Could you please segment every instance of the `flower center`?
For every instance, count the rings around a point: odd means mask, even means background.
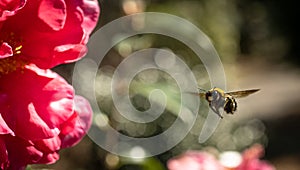
[[[27,63],[25,60],[21,60],[21,59],[14,56],[6,58],[3,59],[0,59],[0,78],[3,75],[8,74],[15,71],[19,69],[23,69],[24,67]]]
[[[13,50],[13,55],[16,55],[21,54],[21,50],[23,46],[22,45],[22,38],[21,38],[14,33],[15,32],[11,32],[9,33],[1,33],[2,35],[0,37],[0,44],[4,43],[5,42],[11,46]]]
[[[0,59],[0,76],[3,75],[8,74],[18,69],[22,69],[27,63],[26,61],[21,59],[20,55],[22,52],[22,39],[13,32],[9,32],[11,33],[0,33],[3,35],[0,35],[0,44],[4,43],[4,42],[11,46],[11,47],[13,50],[13,56],[8,57],[6,58]]]

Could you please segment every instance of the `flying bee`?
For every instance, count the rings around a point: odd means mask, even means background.
[[[196,94],[205,99],[209,102],[209,106],[220,118],[224,118],[223,117],[220,112],[220,108],[224,108],[222,109],[228,114],[234,114],[237,108],[237,103],[235,99],[236,98],[246,97],[247,96],[256,92],[260,90],[261,89],[255,89],[238,91],[228,92],[224,92],[224,90],[215,87],[215,88],[212,89],[208,91],[201,89],[199,89],[199,90],[203,91]]]

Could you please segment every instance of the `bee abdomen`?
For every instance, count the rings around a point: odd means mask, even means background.
[[[237,103],[233,97],[226,97],[226,101],[224,107],[224,111],[228,114],[232,114],[236,111],[237,107]]]

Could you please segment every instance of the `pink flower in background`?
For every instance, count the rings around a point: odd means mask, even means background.
[[[4,169],[8,168],[15,169],[25,168],[27,164],[53,163],[59,158],[58,151],[63,148],[72,146],[79,142],[89,128],[91,124],[92,111],[88,102],[83,98],[79,96],[75,96],[73,89],[64,79],[57,74],[49,70],[43,70],[32,64],[26,65],[22,68],[7,74],[2,74],[0,78],[0,134],[0,167]]]
[[[91,33],[95,27],[98,20],[99,12],[99,8],[97,0],[27,0],[26,3],[22,1],[7,0],[7,1],[0,1],[0,14],[3,13],[0,22],[0,59],[4,59],[9,57],[13,57],[17,58],[16,61],[24,61],[35,64],[41,68],[50,68],[63,63],[68,63],[76,61],[82,57],[86,52],[86,44]],[[12,11],[14,15],[7,18],[3,15],[8,11]]]
[[[242,155],[240,153],[233,151],[225,152],[220,155],[221,160],[217,160],[213,155],[207,152],[199,151],[190,151],[181,155],[178,157],[173,158],[169,160],[167,165],[169,170],[276,170],[273,166],[265,161],[258,159],[263,156],[264,149],[260,144],[255,144],[250,148],[244,151]]]
[[[258,144],[255,144],[250,148],[246,150],[242,153],[242,163],[235,169],[240,170],[275,170],[275,168],[270,164],[265,161],[258,159],[262,157],[264,153],[264,147]]]
[[[169,170],[222,170],[224,169],[218,161],[212,154],[205,152],[190,151],[188,152],[183,154],[178,157],[173,158],[168,161],[167,165]]]

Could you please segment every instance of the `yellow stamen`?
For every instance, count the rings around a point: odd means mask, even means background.
[[[18,51],[24,46],[20,45],[14,49],[16,50],[14,51]]]
[[[14,54],[16,55],[21,54],[21,50],[23,46],[21,45],[20,45],[14,49]]]
[[[18,35],[13,32],[9,32],[11,33],[1,33],[0,40],[0,44],[1,44],[5,42],[11,46],[13,50],[13,54],[15,55],[16,54],[21,54],[22,51],[21,50],[23,47],[22,42],[22,38],[18,36]]]
[[[21,73],[24,68],[24,66],[28,63],[20,57],[20,55],[22,52],[23,45],[22,44],[22,38],[13,32],[7,33],[9,32],[6,33],[1,33],[0,40],[0,44],[4,43],[5,42],[9,44],[13,50],[13,56],[8,57],[3,59],[0,59],[0,77],[2,76],[21,69]]]

